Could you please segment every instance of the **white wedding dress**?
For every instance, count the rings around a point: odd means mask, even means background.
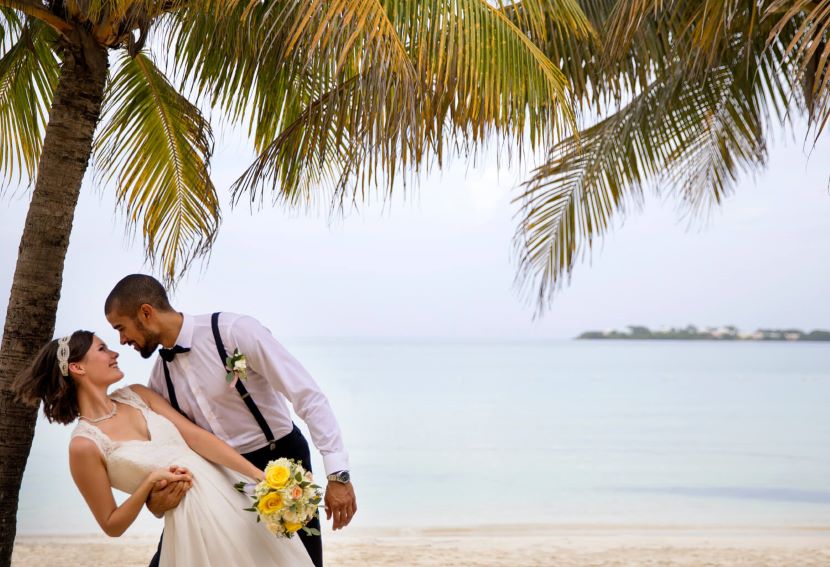
[[[314,567],[299,538],[286,539],[273,536],[262,523],[257,523],[255,513],[242,510],[251,506],[252,500],[233,489],[233,483],[248,479],[240,474],[207,461],[190,448],[170,421],[150,409],[139,395],[126,386],[110,395],[113,400],[137,408],[145,416],[150,441],[113,441],[97,427],[81,419],[71,435],[89,438],[98,446],[104,456],[111,485],[125,493],[132,493],[152,470],[176,465],[187,467],[193,475],[193,485],[178,506],[166,513],[160,563],[162,567],[269,565],[281,567]]]

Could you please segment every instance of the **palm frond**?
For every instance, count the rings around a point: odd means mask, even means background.
[[[651,74],[676,64],[677,59],[682,62],[690,79],[697,78],[724,65],[735,67],[741,63],[735,58],[738,51],[745,58],[744,65],[750,68],[756,64],[752,59],[763,51],[763,43],[759,42],[771,28],[764,18],[769,0],[747,2],[743,0],[704,0],[697,2],[688,2],[681,0],[640,0],[626,1],[618,0],[610,12],[604,28],[603,56],[606,66],[618,69],[621,62],[627,61],[634,64],[642,79],[646,79]],[[639,92],[637,87],[630,92]],[[644,86],[641,79],[638,86]]]
[[[760,104],[759,92],[743,90],[746,84],[735,80],[727,68],[696,82],[689,82],[683,67],[679,65],[673,74],[657,78],[648,89],[617,112],[580,134],[579,144],[572,138],[552,148],[545,164],[536,170],[518,200],[522,203],[521,222],[515,238],[520,270],[516,283],[531,296],[540,312],[546,307],[554,292],[570,275],[577,260],[607,231],[614,216],[623,214],[629,206],[640,207],[646,186],[679,192],[694,213],[702,212],[730,191],[740,171],[764,163],[766,155],[764,140],[764,112]]]
[[[55,38],[52,30],[37,20],[23,21],[16,18],[16,14],[6,11],[2,14],[4,35],[2,56],[0,60],[0,170],[6,183],[35,178],[49,111],[59,74],[58,60],[50,47]]]
[[[332,181],[333,170],[344,163],[341,158],[344,139],[361,146],[364,157],[358,166],[362,186],[379,170],[395,171],[408,159],[399,152],[403,140],[411,141],[412,152],[422,154],[426,141],[413,130],[422,122],[419,110],[423,86],[408,55],[379,0],[339,0],[335,2],[290,2],[273,5],[241,2],[207,13],[171,15],[167,36],[178,38],[175,66],[178,75],[200,95],[207,95],[234,120],[250,114],[249,127],[261,156],[236,185],[238,194],[248,191],[252,200],[270,188],[291,202],[307,201],[319,182],[325,183],[336,193],[347,184]],[[348,166],[335,179],[350,179],[353,168]],[[279,153],[290,146],[290,154]]]
[[[541,47],[556,34],[566,34],[585,40],[596,38],[596,31],[583,10],[581,3],[576,0],[520,0],[516,2],[499,0],[498,7],[505,15]]]
[[[23,26],[23,20],[17,12],[10,8],[0,7],[0,56],[4,55],[17,41]]]
[[[200,96],[207,94],[235,119],[250,112],[252,100],[269,92],[268,86],[275,77],[321,81],[318,92],[326,91],[325,85],[348,79],[359,71],[372,78],[365,85],[373,89],[367,95],[394,89],[412,98],[417,94],[418,81],[411,63],[380,2],[376,0],[292,1],[273,4],[249,1],[214,1],[205,3],[210,10],[183,10],[172,13],[164,27],[169,43],[176,46],[175,59],[169,63],[186,83],[192,84]],[[279,98],[286,93],[277,87],[276,94]],[[374,103],[374,98],[368,95],[366,104]]]
[[[237,181],[233,188],[234,199],[240,201],[246,194],[251,201],[263,200],[266,187],[274,188],[274,200],[296,206],[328,201],[334,206],[345,201],[349,187],[361,192],[374,176],[400,169],[417,151],[418,140],[413,134],[411,146],[406,143],[406,130],[393,131],[399,127],[393,120],[386,124],[372,124],[372,119],[361,113],[359,108],[365,76],[358,76],[323,93],[316,92],[316,81],[296,82],[291,85],[292,99],[286,98],[280,118],[292,121],[282,126],[275,138],[269,140],[257,159]],[[277,131],[275,124],[266,124],[258,129],[257,139],[264,140],[261,132]],[[401,151],[393,151],[393,140],[399,140]],[[263,111],[263,120],[269,115]]]
[[[769,18],[775,20],[775,25],[770,33],[770,41],[781,41],[782,37],[787,38],[786,53],[798,61],[799,73],[803,86],[805,104],[809,113],[810,123],[814,126],[816,137],[820,135],[830,119],[830,45],[830,2],[824,1],[789,0],[785,2],[781,0],[775,0],[770,7]],[[786,28],[792,28],[791,33],[785,33]]]
[[[73,25],[68,22],[55,12],[51,10],[49,6],[37,0],[0,0],[0,8],[4,15],[0,15],[0,19],[14,12],[18,12],[17,19],[21,15],[25,18],[39,21],[47,25],[55,32],[62,34],[72,29]]]
[[[659,0],[612,0],[610,7],[606,4],[603,11],[606,15],[603,25],[603,47],[605,51],[603,58],[607,63],[630,57],[634,52],[646,57],[645,63],[651,63],[662,60],[666,53],[663,47],[668,46],[672,40],[680,36],[682,23],[676,9],[677,2],[670,0],[666,2]],[[651,46],[657,48],[652,56],[648,56],[648,50],[635,49],[639,46]]]
[[[83,24],[90,29],[98,42],[109,47],[124,46],[133,56],[141,49],[147,36],[149,28],[155,19],[164,14],[190,5],[192,10],[196,10],[191,1],[183,0],[63,0],[61,9],[69,21]]]
[[[270,90],[286,93],[271,100],[278,104],[270,109],[266,97],[257,97],[259,116],[257,140],[268,139],[260,132],[275,136],[234,188],[237,197],[246,192],[252,197],[262,196],[264,187],[271,187],[290,203],[308,203],[315,188],[339,201],[365,195],[366,188],[381,185],[390,190],[396,174],[407,166],[415,172],[431,159],[443,160],[446,140],[462,151],[473,151],[495,134],[520,145],[527,134],[532,145],[555,138],[574,124],[566,78],[507,16],[483,0],[434,0],[427,2],[400,0],[388,3],[388,17],[419,79],[414,93],[393,85],[378,85],[375,70],[356,57],[343,60],[347,74],[323,81],[304,70],[291,76],[277,74],[270,81],[258,80]],[[270,121],[263,128],[261,118]]]
[[[532,147],[546,143],[563,135],[572,128],[574,121],[567,78],[516,24],[504,13],[483,0],[400,0],[390,3],[390,18],[414,60],[418,74],[427,81],[428,94],[423,111],[425,120],[436,132],[448,124],[456,135],[454,139],[463,145],[478,144],[491,134],[514,136],[527,135]]]
[[[727,73],[708,77],[703,87],[688,94],[697,98],[696,104],[705,110],[701,117],[703,122],[667,159],[664,172],[658,182],[677,192],[685,204],[684,212],[692,217],[704,215],[733,191],[739,175],[766,163],[767,149],[765,138],[765,118],[760,98],[735,87],[733,80]],[[709,88],[714,83],[717,88]]]
[[[214,144],[210,126],[198,109],[175,89],[147,55],[140,53],[134,58],[124,55],[119,62],[119,68],[112,78],[105,102],[105,125],[96,142],[96,165],[108,179],[117,178],[118,203],[125,208],[131,226],[140,223],[147,253],[151,261],[160,260],[163,274],[169,282],[186,269],[192,260],[206,254],[214,240],[220,219],[219,206],[215,190],[209,175],[209,162]]]

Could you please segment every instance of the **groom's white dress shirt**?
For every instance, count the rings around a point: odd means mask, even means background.
[[[222,312],[219,318],[219,329],[228,357],[237,349],[247,358],[248,378],[243,383],[278,440],[293,431],[293,424],[287,401],[291,403],[295,412],[308,426],[314,444],[322,455],[326,474],[348,469],[349,465],[339,426],[327,399],[311,376],[302,366],[272,335],[269,330],[252,317]],[[223,363],[219,357],[211,327],[211,314],[192,316],[183,314],[183,324],[176,344],[192,350],[177,355],[168,366],[179,406],[196,424],[213,433],[242,454],[267,446],[266,438],[236,389],[228,385]],[[169,399],[161,358],[157,358],[147,387]]]

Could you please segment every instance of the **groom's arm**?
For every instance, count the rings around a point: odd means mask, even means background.
[[[158,518],[162,518],[166,512],[178,506],[184,496],[192,486],[191,482],[180,481],[171,483],[167,483],[167,481],[161,481],[155,484],[146,501],[146,506],[153,515]],[[179,468],[174,466],[169,468],[171,472],[175,472]]]
[[[267,379],[275,389],[283,394],[292,405],[296,413],[308,426],[314,445],[322,454],[326,475],[349,469],[348,455],[345,449],[340,429],[328,400],[309,373],[273,336],[270,331],[253,318],[242,316],[234,323],[231,330],[234,345],[245,355],[250,368]],[[355,492],[351,483],[328,482],[325,498],[327,517],[333,520],[332,529],[339,529],[349,524],[357,509]]]
[[[349,461],[338,423],[328,400],[309,373],[273,336],[270,331],[253,318],[247,316],[243,316],[235,321],[230,331],[231,345],[235,346],[246,358],[250,369],[263,376],[275,389],[283,394],[292,405],[297,415],[307,424],[314,444],[322,455],[326,474],[349,469]]]

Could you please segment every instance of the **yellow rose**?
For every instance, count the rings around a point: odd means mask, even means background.
[[[284,522],[284,526],[287,532],[292,533],[296,532],[303,527],[301,523],[297,523],[289,522],[285,521],[287,522]]]
[[[290,472],[288,468],[283,466],[274,465],[267,468],[265,472],[265,482],[271,487],[277,489],[283,488],[289,480],[290,476]]]
[[[267,515],[276,513],[283,507],[283,498],[281,494],[277,492],[271,492],[262,497],[257,504],[257,507],[260,514]]]

